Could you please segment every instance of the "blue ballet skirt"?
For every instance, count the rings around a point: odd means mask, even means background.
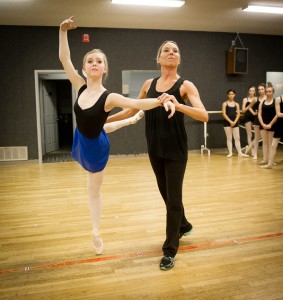
[[[86,170],[90,172],[98,172],[102,171],[105,167],[108,161],[110,149],[110,143],[106,134],[105,130],[103,129],[97,138],[88,138],[81,134],[77,127],[75,130],[72,149],[71,154],[76,161]]]

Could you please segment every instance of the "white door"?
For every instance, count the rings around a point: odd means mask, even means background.
[[[56,92],[55,83],[50,80],[43,80],[43,104],[44,124],[45,146],[45,154],[59,149],[58,126],[57,107]]]

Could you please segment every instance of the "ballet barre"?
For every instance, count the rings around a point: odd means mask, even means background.
[[[204,143],[205,144],[201,145],[201,153],[203,156],[203,152],[206,151],[207,151],[208,156],[210,156],[210,150],[207,146],[207,137],[209,136],[207,130],[207,122],[202,123],[204,124]],[[222,114],[222,111],[207,111],[208,114]]]

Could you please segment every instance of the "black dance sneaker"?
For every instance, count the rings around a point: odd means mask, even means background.
[[[160,269],[163,270],[168,270],[172,268],[173,268],[174,264],[174,257],[167,256],[163,256],[163,257],[160,262]]]
[[[193,227],[192,224],[189,223],[187,227],[184,232],[180,232],[179,234],[179,238],[180,240],[183,236],[187,236],[193,231]]]

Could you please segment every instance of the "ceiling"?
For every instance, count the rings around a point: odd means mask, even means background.
[[[41,26],[58,26],[62,20],[74,14],[77,27],[123,28],[177,30],[225,32],[278,35],[283,35],[283,15],[267,14],[261,14],[242,11],[242,7],[248,4],[277,5],[283,7],[283,0],[264,1],[260,0],[186,0],[186,4],[180,8],[168,8],[136,6],[131,6],[112,4],[110,0],[0,0],[0,25]]]

